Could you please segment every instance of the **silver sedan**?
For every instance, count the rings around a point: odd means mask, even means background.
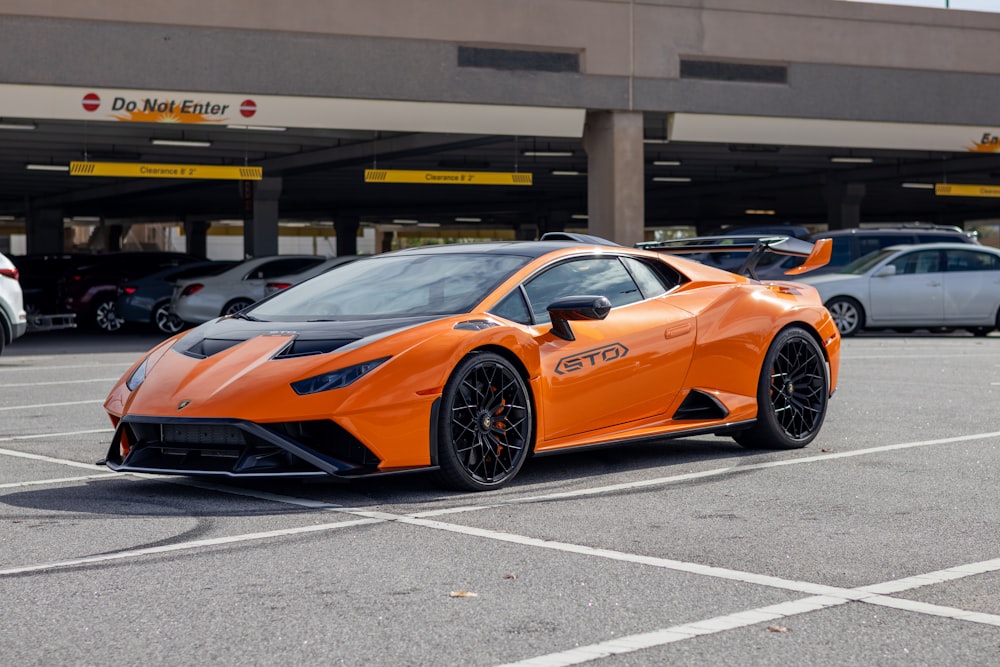
[[[935,243],[889,247],[860,258],[837,273],[814,276],[803,275],[795,280],[815,286],[844,337],[865,329],[891,329],[906,331],[921,328],[933,330],[963,328],[978,336],[983,336],[1000,327],[1000,250],[990,247],[957,243]]]

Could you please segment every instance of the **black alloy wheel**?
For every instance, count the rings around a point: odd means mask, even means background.
[[[804,447],[816,437],[825,418],[829,395],[829,382],[826,361],[818,343],[806,330],[792,326],[778,334],[765,356],[757,390],[758,414],[755,426],[732,435],[738,443],[746,448],[791,449]]]
[[[460,490],[479,491],[498,488],[510,481],[522,467],[532,445],[534,412],[526,384],[514,366],[500,355],[489,352],[478,352],[468,356],[459,363],[445,386],[440,404],[438,428],[438,479],[447,487]]]
[[[160,332],[171,335],[178,333],[184,328],[184,323],[172,310],[169,302],[162,302],[154,307],[152,319],[154,324]]]
[[[864,313],[860,304],[855,299],[848,297],[834,297],[825,304],[833,319],[842,337],[852,336],[859,332],[864,326]]]

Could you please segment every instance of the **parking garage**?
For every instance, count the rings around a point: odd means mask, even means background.
[[[989,193],[1000,177],[998,108],[997,15],[823,0],[763,2],[660,0],[637,2],[562,0],[516,9],[472,1],[453,12],[445,1],[428,2],[404,17],[397,2],[292,4],[280,13],[266,2],[218,3],[218,8],[137,7],[120,1],[89,9],[73,3],[8,2],[0,30],[0,249],[17,254],[165,246],[200,254],[257,255],[312,246],[321,254],[377,252],[424,239],[533,238],[546,231],[575,228],[628,244],[663,236],[709,232],[729,226],[791,223],[817,229],[922,221],[974,228],[986,243],[996,244],[999,199]],[[500,182],[480,185],[485,174]]]

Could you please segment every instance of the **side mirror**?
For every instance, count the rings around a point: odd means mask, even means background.
[[[570,320],[604,320],[610,311],[612,305],[607,297],[599,295],[581,295],[561,298],[550,304],[547,309],[552,323],[552,333],[561,338],[572,341],[575,337],[569,324]]]
[[[896,268],[894,265],[888,264],[881,267],[874,272],[873,277],[886,277],[896,275]]]

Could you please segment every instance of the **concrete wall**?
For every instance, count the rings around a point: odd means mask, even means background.
[[[816,0],[516,0],[499,3],[489,0],[177,0],[168,4],[125,0],[5,0],[0,6],[0,82],[462,102],[488,102],[652,111],[689,111],[981,125],[995,123],[1000,105],[1000,14]],[[581,72],[508,71],[457,66],[458,45],[557,51],[579,54]],[[678,78],[682,57],[788,66],[787,84],[718,82]]]

